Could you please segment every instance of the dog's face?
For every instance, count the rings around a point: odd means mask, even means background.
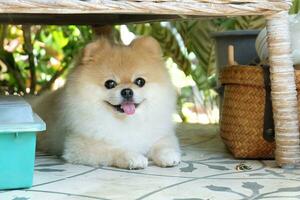
[[[169,80],[167,72],[165,68],[160,47],[157,41],[150,37],[145,37],[134,40],[129,46],[112,45],[105,39],[100,39],[90,44],[86,47],[80,64],[76,73],[82,81],[81,84],[85,84],[89,83],[94,85],[94,91],[88,91],[93,93],[92,98],[97,98],[97,101],[107,108],[110,111],[116,114],[127,115],[131,115],[135,114],[136,110],[145,105],[150,101],[154,101],[156,97],[155,95],[163,95],[165,94],[156,93],[157,86],[162,87],[169,84]]]

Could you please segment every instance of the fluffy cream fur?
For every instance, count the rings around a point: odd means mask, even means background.
[[[60,155],[69,162],[96,166],[105,165],[131,169],[144,168],[148,165],[148,158],[161,167],[176,166],[180,161],[180,151],[177,138],[174,133],[174,125],[172,121],[172,115],[175,111],[176,96],[162,58],[161,50],[157,41],[150,37],[143,37],[135,40],[128,46],[111,44],[108,40],[101,38],[91,43],[84,49],[82,59],[70,74],[64,87],[52,93],[45,94],[37,99],[33,104],[34,110],[47,122],[47,132],[38,138],[38,148],[47,152]],[[125,88],[131,88],[134,92],[134,102],[140,104],[133,115],[128,115],[119,112],[109,104],[116,105],[123,101],[119,91]],[[119,84],[111,90],[104,87],[104,82],[109,79],[115,80]],[[133,83],[139,76],[146,80],[145,86],[139,87]]]

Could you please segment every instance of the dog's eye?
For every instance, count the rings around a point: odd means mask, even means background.
[[[146,82],[145,79],[141,78],[137,78],[134,82],[137,86],[142,87],[144,86]]]
[[[117,83],[113,80],[107,80],[104,85],[106,85],[104,86],[108,89],[111,89],[117,86]]]

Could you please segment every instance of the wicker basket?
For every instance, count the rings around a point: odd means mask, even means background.
[[[274,158],[275,142],[269,142],[265,140],[263,135],[264,129],[265,114],[266,94],[264,70],[261,66],[244,66],[236,64],[225,68],[220,72],[220,81],[224,88],[224,97],[222,105],[222,111],[220,119],[220,131],[221,137],[228,148],[236,158],[263,159],[267,159]],[[297,88],[298,92],[300,88],[300,71],[296,70]],[[299,97],[298,99],[298,105],[299,103]]]

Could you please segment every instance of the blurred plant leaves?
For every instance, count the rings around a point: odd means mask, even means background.
[[[295,14],[299,12],[300,8],[300,0],[293,0],[293,3],[291,8],[290,9],[290,14]]]
[[[74,58],[78,53],[92,38],[92,29],[88,26],[76,26],[70,25],[68,26],[33,26],[31,30],[32,34],[33,50],[34,61],[36,71],[37,83],[36,92],[44,91],[50,88],[56,79],[63,75],[68,69],[72,68],[72,62],[74,62]],[[2,87],[11,88],[6,92],[13,93],[29,93],[26,89],[31,85],[30,74],[27,69],[29,65],[29,52],[23,49],[24,40],[20,26],[11,26],[6,27],[2,24],[0,27],[0,39],[2,39],[0,43],[2,48],[0,54],[0,58],[6,70],[1,70],[5,76],[0,76],[0,81],[7,83]],[[6,28],[6,34],[2,31]],[[31,60],[31,66],[33,63]]]

